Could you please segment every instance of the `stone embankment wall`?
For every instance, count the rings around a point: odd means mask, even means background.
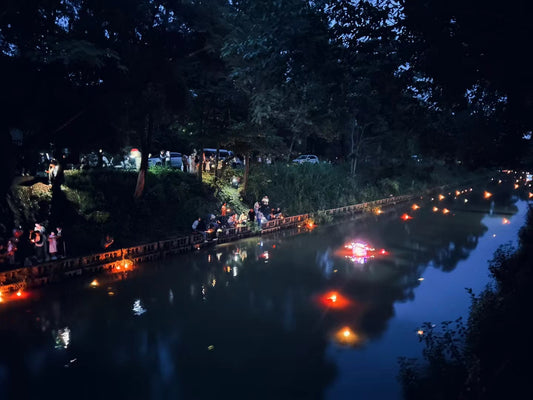
[[[14,269],[0,273],[0,299],[2,294],[16,292],[27,287],[34,287],[85,274],[105,273],[120,274],[133,270],[136,264],[161,259],[172,255],[179,254],[215,244],[238,240],[249,236],[269,233],[284,229],[293,228],[305,224],[312,215],[308,214],[303,214],[269,221],[263,225],[260,231],[254,231],[247,227],[240,227],[223,230],[216,239],[205,241],[202,234],[196,234],[119,249],[102,253],[47,262],[33,266]],[[322,214],[334,217],[358,214],[372,210],[378,207],[390,206],[419,197],[415,195],[403,195],[355,205],[321,211]]]

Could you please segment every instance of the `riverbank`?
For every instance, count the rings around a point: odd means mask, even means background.
[[[453,184],[486,176],[486,172],[472,173],[456,167],[450,168],[439,166],[404,169],[393,176],[380,172],[380,178],[370,171],[355,178],[349,177],[343,165],[322,164],[314,165],[289,165],[280,163],[269,165],[256,165],[251,168],[248,190],[245,194],[232,185],[233,178],[242,179],[243,171],[227,168],[222,170],[216,183],[211,175],[205,174],[202,183],[195,176],[176,170],[158,168],[150,171],[147,176],[145,193],[141,199],[134,199],[132,195],[137,177],[135,172],[110,169],[97,169],[86,171],[66,171],[64,183],[60,192],[52,193],[48,185],[30,178],[21,179],[13,186],[8,198],[11,220],[2,221],[4,241],[10,237],[12,228],[21,226],[26,238],[36,222],[46,227],[49,232],[61,225],[67,248],[67,256],[77,256],[100,251],[102,238],[109,233],[114,239],[114,249],[186,235],[191,232],[191,224],[197,218],[220,214],[220,207],[225,201],[231,210],[238,213],[245,212],[264,196],[268,195],[272,206],[281,208],[284,215],[298,215],[386,198],[414,193],[420,193],[431,187],[446,184]],[[18,256],[17,263],[22,264],[26,256],[31,255],[31,249],[23,249],[27,254]]]

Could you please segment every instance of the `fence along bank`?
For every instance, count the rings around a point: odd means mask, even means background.
[[[57,282],[67,278],[96,273],[123,274],[133,270],[137,264],[148,261],[153,261],[161,259],[219,243],[224,243],[255,235],[271,233],[283,229],[293,228],[304,224],[311,218],[313,214],[303,214],[269,221],[261,227],[261,231],[253,231],[248,226],[226,229],[214,240],[205,242],[203,235],[199,233],[95,254],[47,262],[33,266],[14,269],[0,273],[0,303],[3,297],[14,293],[19,295],[24,288],[38,287],[53,282]],[[414,195],[403,195],[359,204],[321,211],[322,214],[333,217],[357,214],[372,211],[375,207],[386,206],[392,206],[420,196]]]

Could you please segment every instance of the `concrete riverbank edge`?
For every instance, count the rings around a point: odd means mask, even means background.
[[[313,219],[317,215],[326,215],[334,218],[344,216],[371,212],[377,208],[387,207],[425,196],[447,189],[450,185],[446,185],[430,189],[421,194],[411,194],[386,198],[359,204],[324,210],[314,213],[297,215],[269,221],[261,227],[261,231],[254,231],[247,226],[227,229],[222,232],[216,239],[205,241],[203,235],[198,233],[110,251],[83,256],[50,261],[32,266],[18,268],[0,272],[0,300],[2,294],[15,293],[26,288],[37,287],[69,278],[100,273],[123,274],[132,271],[138,263],[160,260],[173,255],[181,254],[206,247],[229,242],[252,236],[257,236],[304,225],[309,219]]]

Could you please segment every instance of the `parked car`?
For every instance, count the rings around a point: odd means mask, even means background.
[[[304,163],[312,163],[314,164],[319,163],[319,160],[317,156],[315,155],[301,155],[296,158],[297,159],[292,160],[294,164],[295,163],[301,164]]]
[[[182,168],[182,154],[178,152],[169,152],[170,158],[170,164],[169,166],[173,168]],[[163,162],[161,158],[159,156],[155,156],[153,157],[149,157],[148,160],[148,166],[150,167],[159,166],[163,166]],[[167,161],[169,156],[167,154],[165,161],[165,167]]]

